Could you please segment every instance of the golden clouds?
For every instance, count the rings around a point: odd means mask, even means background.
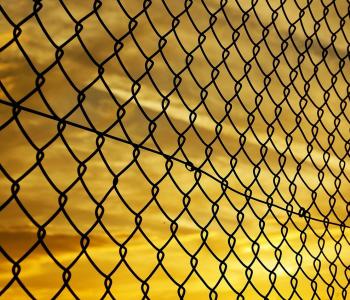
[[[292,208],[297,213],[302,206],[313,218],[347,224],[349,188],[349,128],[348,83],[345,74],[349,67],[346,57],[348,32],[339,15],[343,3],[330,6],[326,18],[323,5],[314,2],[308,9],[301,9],[296,3],[258,2],[251,9],[251,3],[231,1],[213,17],[220,4],[213,1],[186,1],[187,9],[178,1],[147,1],[50,1],[32,6],[26,1],[2,3],[2,8],[16,24],[29,15],[33,16],[20,25],[21,33],[0,55],[1,85],[0,119],[4,127],[0,133],[1,153],[1,189],[2,217],[0,227],[1,248],[13,259],[18,259],[37,242],[37,229],[45,223],[46,236],[42,241],[64,267],[60,268],[40,244],[22,261],[19,277],[37,299],[52,298],[63,284],[62,270],[81,256],[69,269],[72,276],[68,283],[81,299],[101,298],[112,278],[111,293],[121,299],[139,299],[147,289],[150,299],[177,299],[183,282],[188,299],[205,299],[213,287],[222,299],[233,298],[243,290],[247,300],[270,293],[268,299],[291,298],[311,298],[316,285],[319,297],[326,297],[331,285],[338,299],[347,286],[349,259],[348,229],[303,218],[284,210]],[[1,255],[2,286],[10,282],[12,265]],[[12,26],[3,18],[5,29],[0,41],[3,45],[13,38]],[[5,294],[9,299],[23,296],[15,282]],[[86,251],[80,244],[85,234],[91,239]],[[21,101],[22,110],[13,110],[11,101]],[[180,161],[190,161],[195,167],[186,166]],[[147,11],[132,19],[146,5]],[[71,298],[66,289],[61,298]],[[271,201],[280,208],[263,203]],[[269,5],[278,11],[277,16]]]

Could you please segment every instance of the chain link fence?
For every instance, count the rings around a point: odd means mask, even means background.
[[[234,0],[142,1],[102,0],[88,1],[58,0],[16,1],[2,0],[0,4],[1,19],[0,98],[1,132],[1,170],[0,277],[2,299],[321,299],[349,299],[350,255],[349,226],[350,164],[349,97],[350,1],[242,1]]]

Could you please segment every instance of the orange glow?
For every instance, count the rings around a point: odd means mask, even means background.
[[[15,261],[30,252],[20,263],[19,278],[36,299],[51,299],[64,284],[63,271],[80,255],[79,259],[71,266],[68,284],[80,299],[100,299],[106,291],[104,276],[113,280],[110,293],[118,299],[143,299],[142,281],[147,279],[149,299],[179,299],[178,286],[184,282],[186,299],[207,299],[214,286],[219,299],[236,299],[241,290],[245,299],[259,299],[269,293],[268,299],[312,299],[314,285],[320,298],[342,299],[342,290],[348,289],[350,259],[349,228],[301,217],[286,211],[288,202],[297,214],[302,206],[312,218],[349,226],[350,167],[349,152],[349,84],[344,74],[350,74],[349,59],[339,60],[347,54],[350,26],[343,25],[325,58],[321,48],[329,45],[340,21],[339,12],[346,14],[345,1],[330,5],[327,17],[322,19],[312,44],[300,63],[301,52],[305,51],[306,34],[315,33],[315,19],[323,18],[324,9],[320,2],[310,4],[302,19],[298,21],[300,9],[293,1],[286,1],[281,10],[279,1],[258,1],[252,11],[250,2],[229,0],[210,30],[206,31],[202,46],[192,53],[193,60],[189,65],[189,52],[199,45],[199,32],[209,27],[210,16],[203,3],[213,13],[220,8],[219,0],[194,1],[173,32],[167,36],[163,50],[152,58],[153,68],[145,60],[159,50],[159,37],[149,22],[149,17],[161,36],[172,29],[173,20],[165,5],[175,16],[185,9],[183,1],[153,1],[145,13],[137,17],[137,27],[127,36],[129,20],[122,7],[133,17],[143,9],[143,1],[120,1],[104,0],[99,8],[81,23],[83,30],[61,49],[65,52],[58,63],[42,76],[46,80],[39,88],[36,73],[41,73],[56,60],[57,51],[33,16],[21,25],[21,35],[0,53],[0,125],[17,116],[0,131],[0,247],[0,290],[11,281],[13,264],[5,257],[4,252]],[[36,14],[55,45],[61,45],[75,34],[75,24],[60,2],[79,20],[93,11],[94,1],[43,1]],[[1,7],[16,25],[33,12],[33,2],[19,0],[0,3]],[[13,38],[13,28],[3,15],[0,22],[0,48]],[[28,299],[17,281],[2,294],[3,299]],[[295,30],[285,49],[281,50],[282,40],[290,35],[290,25],[295,22]],[[223,61],[224,48],[229,47],[229,55],[213,76],[213,66]],[[45,225],[45,238],[38,244],[38,227]],[[66,287],[58,299],[72,299],[70,291]],[[177,90],[173,92],[176,76],[184,67]],[[12,101],[20,101],[22,108],[16,116]],[[242,10],[249,10],[249,17],[242,28]],[[20,44],[37,70],[32,69],[20,49]],[[271,27],[272,8],[280,13]],[[238,28],[239,37],[233,45],[234,36],[232,27]],[[260,42],[264,35],[262,26],[269,26],[269,34]],[[89,237],[89,246],[84,248],[84,234]],[[119,48],[111,35],[120,40],[123,48]],[[18,181],[19,189],[16,194],[12,182]],[[176,131],[183,133],[184,141],[180,148],[181,139]],[[65,118],[65,125],[58,125],[59,118]],[[22,101],[25,96],[36,89],[35,93]],[[269,195],[275,206],[269,208]],[[103,64],[101,75],[96,64]],[[340,73],[340,60],[345,64]],[[139,80],[148,67],[150,71]],[[106,31],[99,18],[111,32]],[[189,160],[195,168],[185,164]],[[253,47],[259,42],[259,51]],[[25,177],[21,176],[35,166]]]

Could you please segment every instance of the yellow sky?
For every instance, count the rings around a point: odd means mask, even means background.
[[[330,5],[326,14],[320,1],[315,1],[305,10],[307,1],[288,1],[280,8],[280,1],[256,1],[254,8],[246,1],[228,1],[209,31],[210,15],[220,8],[219,1],[188,1],[188,13],[180,14],[184,9],[183,1],[155,1],[136,19],[138,24],[128,36],[129,19],[142,10],[143,1],[102,1],[102,7],[95,1],[97,12],[84,19],[79,37],[69,38],[76,33],[73,19],[80,20],[92,11],[94,1],[42,1],[43,6],[22,25],[22,20],[33,13],[33,3],[25,0],[12,1],[0,0],[1,7],[15,25],[21,23],[18,41],[7,44],[13,37],[13,28],[2,14],[0,21],[0,47],[7,45],[0,54],[0,121],[3,126],[0,132],[0,198],[1,202],[0,239],[1,249],[14,260],[20,259],[37,241],[38,226],[45,224],[45,246],[65,269],[82,253],[80,234],[88,233],[90,245],[71,268],[69,285],[80,299],[99,299],[105,291],[103,274],[113,272],[111,292],[118,299],[142,299],[141,281],[150,275],[148,297],[152,299],[178,299],[177,286],[168,275],[179,285],[185,281],[186,299],[208,299],[210,291],[206,285],[215,289],[220,299],[236,299],[239,292],[247,299],[257,299],[272,290],[268,298],[312,299],[315,283],[318,297],[325,300],[334,288],[334,299],[342,299],[342,292],[348,289],[350,257],[349,229],[299,217],[275,206],[270,208],[266,203],[270,194],[274,205],[286,208],[288,202],[297,213],[302,206],[315,219],[349,225],[349,114],[349,83],[350,65],[347,57],[350,27],[345,24],[339,29],[342,17],[347,20],[348,3],[344,0]],[[51,299],[63,285],[62,270],[39,244],[21,263],[19,278],[36,299]],[[44,72],[55,60],[56,46],[64,44],[61,61],[44,74],[45,81],[36,92],[22,101],[38,84],[36,73]],[[0,288],[5,287],[12,278],[12,264],[0,253]],[[28,299],[16,281],[2,296],[6,299]],[[168,33],[175,24],[172,15],[180,15],[178,25],[167,37],[162,53],[151,56],[159,50],[159,36]],[[20,185],[17,197],[12,197],[9,176]],[[14,113],[12,101],[21,101],[22,111],[10,122]],[[58,135],[57,118],[66,119],[66,127]],[[46,226],[47,222],[66,198],[64,209]],[[153,66],[144,77],[146,58],[152,56]],[[182,163],[187,160],[202,171],[191,171]],[[120,246],[123,242],[128,253],[121,262]],[[72,295],[65,288],[59,299],[71,299]],[[37,149],[43,148],[44,158],[37,164]],[[312,44],[305,53],[306,34],[311,36]],[[157,250],[161,248],[165,256],[158,266]],[[79,161],[85,163],[86,171],[79,177]],[[138,153],[128,141],[144,145]],[[134,225],[136,213],[142,216],[141,226]],[[20,48],[25,52],[36,69],[31,69]],[[155,119],[156,128],[150,136],[150,120]],[[100,78],[97,65],[103,62],[104,73]],[[176,158],[168,162],[159,150]],[[244,197],[248,190],[260,202]],[[91,126],[105,137],[97,140]],[[198,261],[193,273],[191,255]],[[244,11],[250,16],[241,27]],[[273,9],[279,12],[272,26]],[[33,217],[32,222],[24,213],[21,206]],[[120,119],[119,106],[123,106],[125,113]],[[223,177],[230,188],[223,191]],[[207,238],[203,247],[204,231],[200,228],[206,228]],[[212,67],[219,65],[217,78]],[[44,35],[40,22],[52,40]],[[297,280],[294,295],[292,277]],[[199,32],[204,32],[206,37],[199,40]],[[294,36],[283,43],[292,30]],[[271,285],[271,272],[277,277]],[[227,46],[229,55],[222,61]],[[96,205],[101,202],[104,215]],[[332,32],[337,32],[332,45]],[[268,36],[262,27],[268,26]],[[121,38],[122,47],[115,44]],[[183,145],[178,136],[183,133]],[[175,75],[181,72],[174,84]]]

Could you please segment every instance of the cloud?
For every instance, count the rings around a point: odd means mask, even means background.
[[[296,200],[306,208],[314,201],[312,191],[316,189],[316,201],[309,211],[314,217],[323,218],[330,210],[330,195],[335,194],[335,210],[329,218],[336,221],[335,214],[345,221],[347,216],[345,199],[349,195],[345,141],[348,135],[348,122],[341,110],[337,93],[346,97],[346,80],[339,75],[336,92],[331,89],[325,106],[325,90],[331,82],[332,74],[320,65],[318,71],[308,57],[299,68],[294,87],[290,86],[290,67],[297,64],[298,55],[291,42],[281,57],[277,73],[271,73],[267,91],[261,92],[266,84],[265,77],[256,62],[252,60],[248,78],[242,79],[239,93],[231,102],[232,108],[227,114],[225,105],[239,86],[235,82],[247,71],[238,51],[246,58],[253,58],[253,45],[242,26],[236,46],[231,48],[226,63],[235,80],[222,65],[215,83],[205,89],[208,93],[200,106],[203,87],[212,81],[209,61],[216,64],[222,60],[222,50],[212,32],[208,31],[203,46],[207,59],[199,48],[193,55],[193,61],[187,70],[181,74],[181,84],[169,97],[169,105],[165,114],[155,121],[157,126],[153,134],[158,146],[167,154],[175,153],[179,146],[179,133],[190,127],[190,110],[197,112],[192,129],[186,131],[183,152],[198,167],[207,157],[205,144],[212,146],[211,164],[207,163],[201,168],[216,177],[225,176],[232,170],[230,160],[234,154],[238,162],[228,179],[230,186],[243,193],[249,185],[254,195],[263,200],[273,192],[274,203],[284,206],[292,197],[291,189],[296,185]],[[97,203],[103,200],[104,214],[102,221],[113,237],[122,243],[135,230],[135,215],[142,210],[142,229],[159,248],[170,237],[170,222],[154,200],[146,209],[146,205],[153,197],[151,193],[158,189],[157,202],[170,218],[175,219],[184,208],[184,196],[196,183],[193,173],[176,161],[167,178],[158,182],[166,172],[165,160],[161,155],[143,150],[137,159],[142,171],[135,162],[134,147],[106,137],[100,152],[89,158],[96,149],[96,135],[68,124],[63,134],[69,149],[59,137],[44,149],[42,167],[59,190],[64,191],[78,176],[78,164],[88,158],[82,181],[66,192],[68,199],[65,209],[78,228],[85,233],[95,221]],[[109,131],[110,135],[140,143],[149,133],[149,121],[162,112],[163,97],[153,85],[152,79],[164,96],[173,89],[174,74],[186,66],[186,55],[172,32],[162,52],[173,71],[169,69],[160,54],[152,58],[154,65],[149,74],[140,80],[140,91],[135,92],[135,80],[145,72],[146,59],[130,36],[122,41],[124,47],[117,53],[123,67],[115,56],[104,65],[103,77],[111,91],[112,97],[100,79],[84,93],[82,105],[67,119],[79,125],[90,126],[89,121],[102,132],[117,120],[118,107],[124,104],[125,114],[120,123]],[[58,65],[49,71],[41,88],[44,98],[58,116],[63,117],[77,105],[79,92],[98,75],[98,69],[75,37],[63,50],[62,67],[74,84],[68,82]],[[265,232],[272,241],[258,240],[261,246],[259,257],[272,268],[275,264],[275,247],[283,238],[279,221],[287,222],[287,212],[274,208],[266,217],[267,205],[250,201],[243,211],[245,234],[240,228],[236,234],[235,253],[248,263],[252,260],[252,239],[261,233],[259,218],[265,218]],[[20,181],[19,200],[39,223],[44,223],[58,208],[59,195],[38,167]],[[17,179],[36,163],[36,151],[14,121],[0,132],[1,164],[13,179]],[[0,230],[1,245],[12,257],[20,257],[36,240],[35,228],[14,201],[3,209]],[[13,98],[19,100],[35,87],[36,76],[14,42],[2,54],[0,61],[2,83]],[[61,272],[40,247],[24,263],[22,276],[26,283],[37,292],[38,298],[50,298],[62,283]],[[48,41],[33,16],[22,28],[19,41],[38,70],[42,71],[55,60],[55,48]],[[191,201],[187,209],[201,226],[206,226],[213,215],[213,201],[222,195],[221,184],[203,174],[200,183],[190,192]],[[61,213],[48,228],[47,244],[65,264],[80,251],[79,237]],[[92,16],[82,22],[81,40],[98,64],[114,52],[114,39],[107,33],[96,16]],[[45,2],[38,15],[55,43],[61,44],[74,33],[74,23],[59,2]],[[57,122],[22,111],[17,118],[37,148],[43,147],[57,134]],[[85,300],[103,289],[103,279],[84,256],[73,270],[72,284]],[[156,252],[138,232],[128,245],[128,261],[145,277],[156,264]],[[91,233],[92,241],[89,252],[104,270],[110,270],[119,259],[118,249],[99,227]],[[247,204],[246,198],[228,190],[218,203],[220,224],[229,232],[236,230],[238,211]],[[104,0],[99,15],[115,38],[121,38],[128,30],[129,21],[118,2]],[[194,253],[202,241],[201,230],[186,212],[177,221],[179,225],[177,238]],[[190,270],[189,258],[174,241],[166,249],[165,266],[182,280]],[[138,44],[148,56],[158,49],[159,39],[143,14],[133,34]],[[198,44],[198,34],[187,15],[182,15],[176,34],[188,52]],[[208,227],[208,244],[222,257],[229,251],[228,237],[214,220]],[[159,32],[164,35],[171,27],[172,20],[161,1],[153,1],[149,11],[150,18]],[[207,250],[200,253],[199,272],[214,285],[219,276],[219,264]],[[140,285],[123,265],[116,276],[115,292],[126,297],[128,290],[139,292]],[[4,9],[16,23],[33,11],[28,2],[4,3]],[[195,2],[188,13],[202,31],[209,23],[209,14],[200,2]],[[225,47],[232,42],[232,30],[221,12],[214,27]],[[64,1],[74,18],[79,19],[92,10],[92,1]],[[228,273],[241,288],[246,281],[243,272],[247,269],[232,254]],[[324,233],[323,223],[312,222],[317,234],[307,229],[307,248],[319,252],[318,244]],[[300,230],[305,224],[304,219],[294,219],[296,227],[289,222],[288,243],[297,249],[300,245]],[[265,72],[272,71],[274,60],[263,42],[256,60]],[[338,68],[338,59],[334,52],[345,53],[346,42],[339,37],[326,59],[331,68]],[[256,261],[252,267],[255,273],[254,283],[263,290],[267,287],[267,271]],[[36,93],[24,102],[24,106],[50,114],[40,94]],[[339,228],[333,226],[325,238],[327,245],[326,256],[334,257],[334,237],[341,238]],[[234,26],[242,24],[242,13],[233,1],[225,10]],[[252,10],[247,26],[254,39],[260,40],[262,29]],[[199,278],[190,279],[193,299],[207,297]],[[284,267],[296,269],[295,254],[284,241]],[[281,40],[272,29],[266,43],[276,55],[281,52]],[[160,270],[155,276],[156,295],[165,294],[166,277]],[[279,33],[286,37],[290,26],[280,9],[277,21]],[[292,38],[299,49],[304,49],[305,35],[299,23]],[[11,194],[10,181],[1,176],[0,198],[6,200]],[[321,44],[325,45],[330,41],[329,32],[323,21],[318,35]],[[271,12],[266,8],[255,11],[260,21],[267,23],[271,21]],[[228,114],[233,122],[223,121],[220,136],[225,150],[218,139],[211,144],[217,133],[216,124]],[[278,266],[279,286],[290,286],[290,279],[282,268]],[[321,60],[322,48],[315,40],[309,54],[314,59]],[[142,7],[124,1],[125,10],[133,17]],[[304,250],[304,268],[313,272],[313,258]],[[287,18],[297,18],[299,9],[288,2]],[[0,118],[6,121],[12,114],[11,109],[1,105]],[[309,15],[302,20],[308,31],[313,30],[314,21]],[[332,8],[327,20],[336,27],[339,18]],[[183,10],[179,2],[167,3],[173,13]],[[12,37],[12,29],[8,27],[0,42],[5,42]],[[262,143],[268,148],[265,161],[260,163]],[[207,1],[209,10],[214,11],[219,5],[214,1]],[[286,159],[282,175],[279,159],[283,152]],[[274,132],[269,142],[268,123],[273,123]],[[149,138],[145,145],[156,150],[155,142]],[[114,174],[118,176],[117,190],[108,191],[115,183]],[[318,187],[321,168],[324,175],[323,186]],[[329,273],[328,264],[323,260],[322,272]],[[276,192],[274,177],[278,173],[280,181]],[[240,137],[243,133],[247,139],[242,147]],[[289,133],[293,140],[288,147],[286,139]],[[341,178],[341,186],[337,190],[335,180]],[[222,283],[223,295],[230,289]],[[308,140],[314,149],[308,154]],[[282,110],[275,122],[278,105]],[[247,291],[252,298],[256,295],[252,289]],[[334,142],[329,149],[329,140],[333,135]],[[7,97],[2,90],[0,97],[6,101]],[[308,80],[315,73],[322,84],[315,78]],[[311,85],[306,93],[305,81]],[[300,115],[301,121],[297,125],[296,115]],[[319,132],[313,140],[315,126]],[[307,101],[299,102],[304,93]],[[177,158],[187,159],[179,152]],[[347,252],[344,244],[342,254]],[[333,122],[340,120],[338,127]],[[345,166],[341,175],[341,164]]]

